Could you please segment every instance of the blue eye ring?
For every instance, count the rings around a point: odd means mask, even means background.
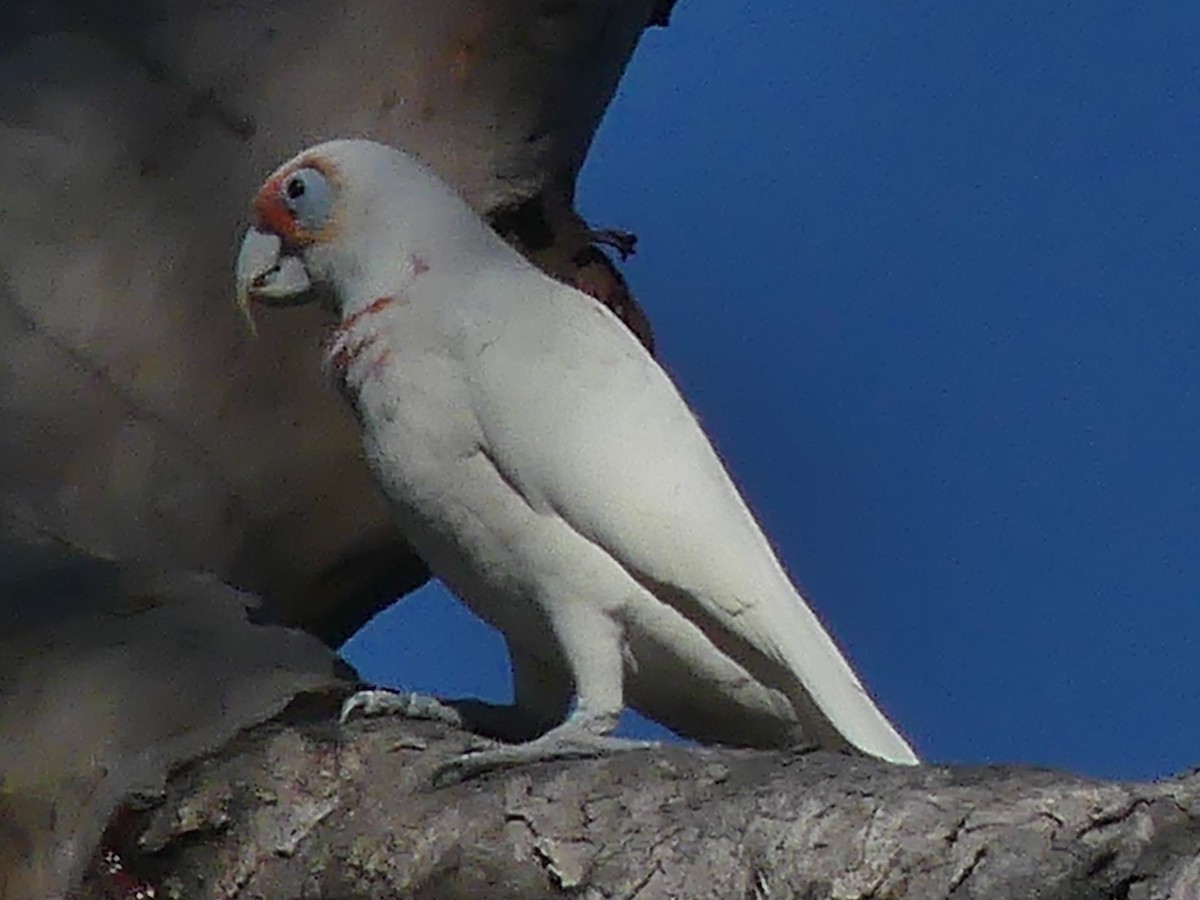
[[[307,230],[315,230],[320,228],[328,218],[332,207],[333,195],[331,186],[326,176],[315,167],[304,167],[295,171],[285,180],[282,190],[284,203],[295,221]]]

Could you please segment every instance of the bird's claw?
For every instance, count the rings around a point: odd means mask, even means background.
[[[356,692],[343,703],[340,711],[339,722],[345,724],[351,716],[357,713],[365,717],[392,715],[407,718],[442,722],[455,727],[463,727],[462,718],[458,712],[434,697],[418,693],[377,689],[369,689]]]

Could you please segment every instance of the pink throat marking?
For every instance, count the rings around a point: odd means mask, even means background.
[[[335,340],[342,337],[362,319],[367,316],[379,313],[388,307],[394,302],[394,297],[384,296],[376,299],[362,309],[352,314],[340,323],[332,333]]]
[[[344,385],[349,367],[358,359],[362,352],[377,342],[378,338],[377,334],[367,334],[355,340],[351,340],[350,333],[364,318],[377,314],[394,304],[394,298],[386,296],[375,299],[372,303],[343,320],[333,331],[328,342],[329,363],[332,370]],[[373,378],[380,374],[390,355],[389,351],[385,350],[371,365],[366,377]]]

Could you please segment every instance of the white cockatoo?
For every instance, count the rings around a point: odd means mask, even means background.
[[[785,572],[710,443],[669,377],[618,318],[590,296],[549,278],[503,242],[457,194],[420,163],[396,149],[364,140],[339,140],[312,147],[277,169],[259,189],[238,263],[238,303],[285,304],[320,299],[341,318],[325,348],[325,363],[352,403],[362,426],[366,458],[393,504],[400,529],[432,570],[469,608],[504,634],[511,657],[516,708],[549,730],[529,742],[472,754],[482,765],[590,754],[631,744],[610,736],[625,703],[692,739],[753,747],[820,745],[912,765],[919,759],[876,705]],[[375,708],[377,692],[349,704]]]

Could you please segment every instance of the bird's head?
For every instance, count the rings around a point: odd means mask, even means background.
[[[237,302],[252,327],[251,303],[279,306],[322,301],[343,315],[352,311],[356,303],[400,290],[415,258],[426,265],[449,256],[464,244],[496,239],[478,235],[483,224],[457,194],[414,158],[394,148],[367,140],[337,140],[309,148],[279,167],[261,186],[252,202],[252,225],[244,237],[237,263]]]

